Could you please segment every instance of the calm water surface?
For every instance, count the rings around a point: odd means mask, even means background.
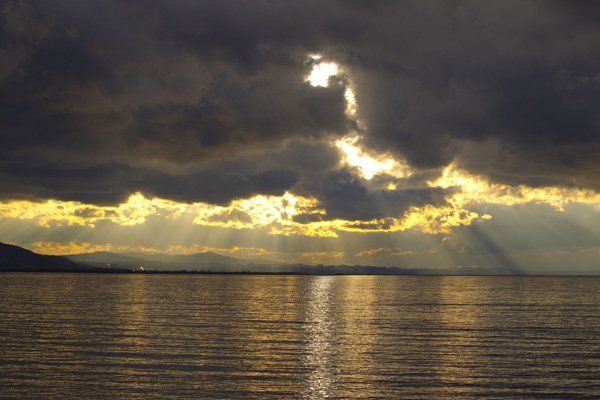
[[[474,398],[600,398],[600,279],[588,277],[477,277],[259,276],[46,274],[0,274],[0,398],[121,398],[128,399],[169,398],[311,399],[336,398],[465,399]]]

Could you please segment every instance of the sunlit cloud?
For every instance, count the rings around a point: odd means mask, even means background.
[[[349,118],[356,121],[358,126],[362,126],[357,119],[358,105],[355,93],[353,89],[349,85],[344,92],[344,97],[346,104],[346,109],[345,107],[346,114]]]
[[[338,74],[338,65],[333,62],[318,62],[313,65],[311,70],[309,74],[306,79],[312,86],[317,87],[327,87],[329,84],[329,79],[334,76]],[[318,61],[318,59],[313,59],[314,61]]]
[[[272,225],[283,225],[292,223],[293,217],[302,214],[324,214],[325,210],[319,209],[317,199],[299,196],[289,193],[279,196],[273,196],[257,195],[250,198],[235,200],[226,206],[216,206],[197,203],[193,204],[195,216],[194,223],[199,225],[214,226],[242,229],[251,229],[264,227]]]
[[[370,180],[375,176],[381,174],[387,174],[397,178],[408,177],[411,173],[410,168],[404,163],[398,161],[388,155],[381,155],[367,152],[361,148],[358,144],[360,138],[357,136],[347,136],[335,141],[335,145],[339,150],[342,156],[343,162],[348,166],[356,168],[364,179]]]
[[[513,205],[531,203],[548,204],[561,211],[566,204],[575,203],[595,204],[600,205],[600,195],[594,191],[574,188],[554,187],[531,187],[524,185],[510,186],[491,182],[484,177],[471,174],[452,164],[445,168],[441,176],[436,180],[428,183],[433,187],[439,187],[443,188],[456,187],[460,189],[448,200],[455,206],[462,207],[474,204],[488,204]]]
[[[470,225],[476,221],[493,218],[488,214],[481,214],[469,208],[475,205],[482,204],[514,205],[531,203],[548,204],[561,211],[566,204],[573,203],[600,204],[600,196],[594,192],[577,189],[549,187],[545,188],[534,188],[523,186],[513,187],[491,183],[482,178],[450,166],[438,180],[428,183],[433,187],[453,187],[457,189],[447,200],[447,204],[440,206],[428,205],[410,208],[401,215],[391,215],[385,218],[369,220],[328,219],[327,211],[321,207],[318,199],[294,195],[288,192],[280,196],[255,195],[249,198],[235,200],[224,206],[201,203],[181,203],[158,198],[148,198],[139,193],[131,195],[126,202],[115,206],[101,206],[76,202],[50,200],[42,202],[26,201],[12,201],[0,202],[0,219],[32,220],[42,228],[77,225],[93,227],[100,221],[109,221],[120,226],[132,226],[142,224],[151,216],[159,216],[197,225],[237,229],[265,229],[268,234],[288,236],[337,237],[339,232],[393,232],[417,229],[430,234],[449,233],[454,227]],[[383,171],[401,176],[401,172],[392,164],[368,158],[366,163],[358,164],[364,160],[360,154],[358,159],[351,159],[367,171],[365,179],[376,171]],[[312,215],[316,217],[314,221],[304,223],[294,220],[299,215]]]
[[[332,143],[340,152],[344,163],[349,166],[357,169],[362,177],[368,180],[372,179],[375,175],[384,174],[384,173],[398,178],[410,175],[410,170],[407,165],[396,160],[388,155],[384,155],[371,153],[361,148],[358,144],[360,137],[358,134],[348,134],[340,139],[336,140]],[[319,55],[309,55],[309,57],[314,63],[310,72],[306,79],[312,86],[319,87],[327,87],[329,84],[329,79],[334,76],[338,76],[342,74],[342,70],[339,65],[333,62],[319,62],[323,57]],[[345,76],[345,85],[344,98],[346,105],[346,115],[355,122],[357,126],[362,127],[362,125],[357,118],[358,104],[350,77]]]
[[[70,201],[49,200],[42,202],[29,201],[25,200],[0,202],[0,219],[7,219],[32,220],[42,227],[78,225],[94,227],[98,221],[107,220],[123,226],[131,226],[143,223],[149,216],[158,215],[174,218],[188,211],[188,205],[158,198],[148,199],[140,193],[135,193],[130,196],[127,201],[116,206],[101,206]]]

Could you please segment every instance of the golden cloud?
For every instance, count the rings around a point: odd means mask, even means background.
[[[41,227],[77,225],[93,227],[100,221],[109,221],[122,226],[132,226],[142,224],[151,216],[179,219],[199,225],[237,229],[265,229],[273,235],[297,235],[319,237],[337,237],[340,232],[391,232],[418,229],[430,234],[449,233],[455,227],[469,225],[478,220],[490,219],[490,215],[477,213],[469,208],[479,204],[490,204],[511,205],[531,203],[548,204],[561,211],[567,203],[600,204],[600,195],[588,190],[555,187],[535,188],[524,186],[510,186],[491,183],[483,177],[472,175],[450,164],[436,181],[429,182],[429,186],[444,188],[454,187],[458,190],[447,199],[446,205],[436,207],[429,205],[411,208],[401,215],[367,221],[335,219],[328,220],[326,210],[321,209],[318,199],[300,196],[288,192],[280,196],[255,195],[249,198],[235,200],[224,206],[201,203],[186,204],[159,198],[148,198],[140,193],[133,194],[123,203],[116,206],[101,206],[76,202],[52,200],[41,202],[20,200],[0,202],[0,219],[34,220]],[[316,216],[312,222],[297,222],[295,216]]]
[[[70,201],[48,200],[44,202],[24,201],[26,200],[16,201],[0,202],[0,219],[32,220],[42,227],[77,225],[94,227],[99,220],[108,220],[123,226],[131,226],[143,223],[150,215],[161,215],[173,218],[181,215],[188,211],[187,205],[159,198],[148,199],[140,193],[135,193],[130,196],[126,202],[116,206],[100,206]]]
[[[572,203],[600,204],[600,195],[594,191],[574,188],[552,187],[541,187],[533,188],[525,185],[511,186],[493,183],[483,177],[471,174],[451,164],[445,168],[440,178],[435,181],[429,183],[431,187],[439,187],[443,188],[456,187],[460,189],[449,200],[454,207],[463,207],[475,204],[488,204],[513,205],[531,203],[548,204],[559,210],[563,210],[565,205]]]

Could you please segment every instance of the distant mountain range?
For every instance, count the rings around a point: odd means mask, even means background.
[[[90,265],[106,267],[113,267],[140,268],[156,270],[158,269],[167,271],[187,269],[188,270],[211,270],[216,268],[227,271],[239,271],[241,267],[247,266],[278,267],[288,265],[272,261],[244,259],[235,258],[222,255],[212,252],[207,252],[185,255],[176,255],[156,253],[123,253],[101,252],[88,253],[77,254],[66,256],[71,260],[80,263],[84,263]]]
[[[465,268],[437,269],[339,265],[328,266],[322,265],[287,264],[273,261],[242,259],[226,256],[211,252],[183,255],[132,253],[97,252],[60,256],[41,255],[13,245],[0,243],[0,272],[88,272],[141,273],[243,273],[344,275],[359,274],[382,275],[484,275],[499,274],[497,270],[477,267]]]
[[[240,272],[267,273],[280,273],[284,272],[291,273],[297,272],[298,268],[292,267],[291,265],[272,261],[242,259],[226,256],[211,252],[206,252],[187,255],[175,255],[156,253],[125,253],[95,252],[67,256],[70,260],[96,267],[109,268],[122,268],[149,271],[158,271],[171,272],[176,271],[201,272],[225,272],[229,273]]]
[[[76,262],[65,257],[57,256],[41,255],[22,248],[17,246],[0,243],[0,272],[113,272],[109,271],[105,268],[100,268]],[[123,272],[117,269],[114,272]]]

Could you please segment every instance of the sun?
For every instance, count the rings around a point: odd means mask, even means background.
[[[333,62],[322,62],[314,64],[310,74],[306,78],[310,85],[314,87],[327,87],[329,83],[329,79],[333,76],[337,75],[339,71],[339,68],[337,64]]]

